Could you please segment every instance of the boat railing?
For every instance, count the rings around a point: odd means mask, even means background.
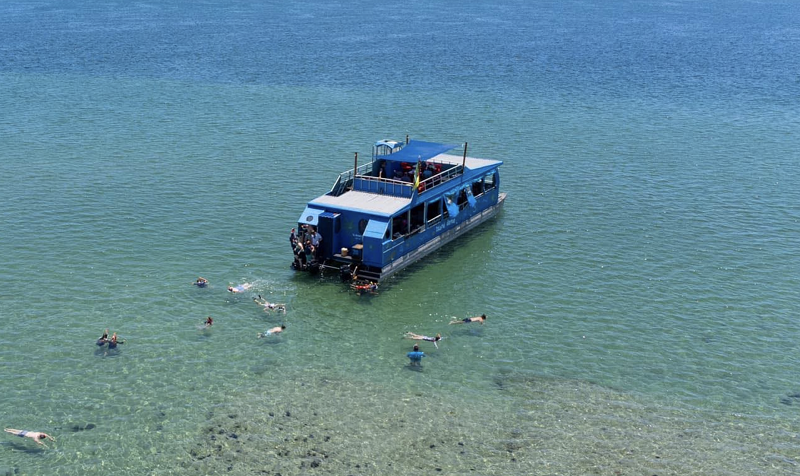
[[[355,169],[355,174],[353,169],[340,173],[336,181],[328,194],[335,196],[339,196],[348,190],[353,189],[354,181],[355,177],[361,177],[372,171],[372,163],[365,163]]]
[[[461,165],[457,165],[430,177],[420,182],[420,190],[423,191],[427,190],[446,182],[462,174],[464,169]]]
[[[353,169],[340,173],[330,192],[331,195],[338,196],[349,190],[354,190],[387,195],[409,198],[413,195],[413,183],[400,180],[380,177],[372,176],[372,164],[368,163],[358,167],[354,175]],[[456,165],[419,182],[419,189],[420,193],[447,182],[463,174],[464,166]]]
[[[377,177],[369,175],[358,175],[354,184],[354,190],[408,198],[412,196],[412,183],[406,182],[400,180]]]

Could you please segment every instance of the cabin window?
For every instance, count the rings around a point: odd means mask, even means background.
[[[410,232],[415,233],[423,230],[425,225],[425,203],[421,203],[411,209],[410,216],[410,226],[411,224]]]
[[[490,173],[492,174],[487,174],[484,178],[484,187],[485,191],[488,191],[496,187],[496,174],[494,173]]]
[[[395,240],[404,236],[408,234],[409,227],[408,218],[408,212],[395,216],[392,220],[392,229],[393,233],[392,238]]]
[[[464,209],[466,205],[468,200],[467,197],[467,193],[465,188],[462,188],[458,193],[456,202],[460,210]]]
[[[483,192],[483,178],[472,183],[472,194],[475,198],[476,197],[480,196]]]
[[[427,223],[429,227],[439,222],[442,218],[442,203],[441,199],[440,199],[427,203]]]
[[[361,219],[358,224],[358,228],[360,236],[361,235],[363,235],[366,229],[368,223],[368,219]]]

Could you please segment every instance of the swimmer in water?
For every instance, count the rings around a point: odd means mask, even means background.
[[[286,314],[286,308],[285,304],[277,303],[271,303],[261,297],[259,294],[258,297],[253,299],[254,302],[263,307],[266,312],[274,310],[280,311]]]
[[[480,316],[467,318],[465,318],[462,320],[454,320],[449,323],[450,324],[462,324],[466,323],[479,322],[482,324],[484,324],[487,317],[485,313]]]
[[[207,279],[202,277],[198,277],[196,281],[192,284],[201,288],[205,287],[208,285],[208,281]]]
[[[125,343],[124,339],[123,341],[118,341],[117,334],[115,333],[117,332],[113,333],[112,337],[108,342],[108,349],[112,349],[116,348],[118,344],[123,344]]]
[[[106,329],[101,337],[97,340],[96,345],[98,346],[102,346],[108,343],[108,329]]]
[[[277,326],[270,329],[263,333],[258,333],[258,338],[266,337],[271,335],[275,335],[280,333],[287,327],[284,325],[280,325],[282,326]]]
[[[56,440],[48,434],[41,432],[20,430],[8,428],[5,428],[5,432],[13,434],[16,436],[32,438],[36,443],[48,447],[44,442],[47,438],[55,442]]]
[[[205,320],[204,324],[205,328],[210,328],[213,324],[213,320],[210,316]]]
[[[410,332],[405,333],[405,338],[417,340],[421,340],[430,342],[434,343],[435,346],[438,350],[438,346],[437,342],[441,340],[442,338],[440,334],[438,334],[434,337],[431,337],[417,334]]]
[[[351,289],[355,290],[357,295],[361,295],[362,293],[367,292],[371,294],[378,294],[378,283],[368,281],[364,282],[358,281],[354,281],[351,285]]]
[[[232,293],[240,293],[248,290],[253,286],[249,283],[243,283],[245,284],[238,285],[234,287],[228,286],[227,290]]]
[[[419,350],[419,345],[415,344],[412,351],[407,354],[407,356],[410,360],[410,366],[421,366],[421,359],[425,356],[423,352]]]

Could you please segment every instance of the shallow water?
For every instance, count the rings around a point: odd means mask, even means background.
[[[800,395],[795,318],[800,265],[797,82],[797,7],[789,3],[625,3],[418,5],[411,23],[398,14],[377,30],[366,28],[379,5],[299,4],[295,7],[209,2],[191,9],[165,2],[107,7],[85,2],[13,2],[0,7],[0,303],[0,416],[4,426],[47,431],[59,440],[46,451],[11,435],[0,438],[0,474],[403,474],[795,474],[800,463]],[[372,140],[406,135],[425,140],[469,143],[470,155],[503,160],[501,189],[510,195],[500,216],[385,284],[377,296],[356,296],[333,277],[320,280],[291,272],[287,235],[306,202],[329,188],[338,173],[350,167],[354,150],[367,157]],[[446,336],[438,351],[426,343],[422,369],[408,367],[406,331]],[[127,340],[115,353],[98,349],[93,343],[106,327]],[[256,294],[288,306],[287,314],[266,313],[251,301]],[[487,313],[487,325],[449,326],[449,320]],[[285,322],[282,335],[258,340],[256,333]],[[252,293],[229,294],[227,285],[252,282]],[[211,280],[204,290],[190,285],[199,275]],[[211,330],[197,329],[208,315],[215,319]]]

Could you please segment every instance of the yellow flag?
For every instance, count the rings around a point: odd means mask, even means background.
[[[420,174],[419,175],[420,169],[420,161],[418,160],[415,171],[414,188],[415,190],[419,188],[419,184]]]

